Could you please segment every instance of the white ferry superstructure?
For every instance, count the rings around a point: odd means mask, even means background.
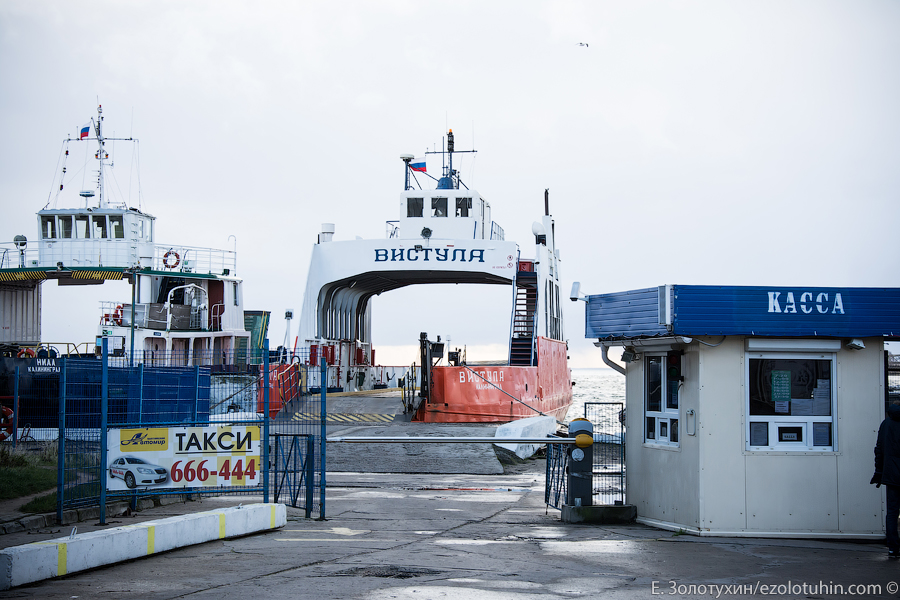
[[[114,140],[137,143],[131,138],[108,138],[102,134],[102,107],[98,107],[97,117],[74,138],[66,140],[66,158],[72,145],[95,142],[96,179],[94,189],[80,191],[80,206],[72,208],[44,208],[37,213],[38,239],[34,242],[19,234],[12,243],[0,244],[0,304],[4,309],[1,343],[7,351],[15,351],[19,357],[52,356],[65,351],[41,340],[41,283],[55,280],[59,286],[102,284],[108,281],[126,280],[133,285],[121,297],[100,301],[95,352],[99,350],[100,340],[106,336],[111,356],[130,357],[132,363],[146,363],[156,366],[190,366],[232,362],[236,352],[251,350],[251,332],[246,330],[241,279],[236,276],[236,252],[176,244],[158,244],[155,217],[140,210],[108,199],[105,178],[109,157],[106,144]],[[54,204],[65,187],[66,166],[64,162]]]
[[[334,241],[334,224],[323,224],[312,252],[299,325],[298,344],[310,348],[310,364],[323,360],[329,365],[327,387],[334,391],[372,390],[384,385],[384,368],[376,365],[372,338],[371,301],[374,296],[409,285],[444,283],[499,284],[512,287],[508,360],[501,364],[473,367],[457,352],[449,352],[447,365],[439,364],[444,355],[443,346],[420,338],[422,352],[421,401],[416,410],[415,421],[504,421],[543,413],[562,418],[571,402],[571,378],[567,363],[559,285],[559,254],[555,244],[555,227],[545,195],[545,214],[533,226],[535,257],[530,259],[521,258],[518,244],[506,240],[504,230],[492,220],[491,206],[478,192],[465,187],[453,165],[454,140],[452,130],[447,135],[446,151],[440,152],[446,163],[435,190],[413,189],[414,156],[404,154],[405,188],[399,199],[399,218],[388,222],[385,239]]]

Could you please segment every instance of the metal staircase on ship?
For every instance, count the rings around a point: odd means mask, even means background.
[[[536,349],[536,330],[538,295],[537,282],[537,275],[533,269],[533,263],[520,261],[514,285],[514,308],[512,318],[509,357],[509,365],[514,366],[535,366],[537,358]]]

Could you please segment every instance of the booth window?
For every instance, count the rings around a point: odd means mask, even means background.
[[[808,451],[835,451],[833,374],[834,370],[833,355],[808,355],[780,353],[776,354],[749,354],[747,362],[747,427],[745,432],[747,450]]]
[[[408,198],[407,203],[407,217],[423,217],[423,198]]]
[[[456,198],[456,217],[469,217],[469,211],[472,207],[472,202],[471,198]]]
[[[681,380],[681,362],[682,356],[680,352],[671,352],[660,355],[645,355],[644,415],[645,419],[645,443],[679,447],[679,403]]]

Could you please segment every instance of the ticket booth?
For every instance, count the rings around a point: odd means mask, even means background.
[[[626,499],[637,508],[637,521],[662,528],[709,536],[882,538],[884,534],[884,491],[868,484],[874,469],[873,448],[887,399],[885,341],[900,339],[900,288],[804,288],[669,285],[586,297],[586,334],[606,355],[621,359],[626,383]]]

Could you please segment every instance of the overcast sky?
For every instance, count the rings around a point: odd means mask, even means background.
[[[541,215],[546,187],[557,226],[564,291],[577,279],[588,294],[673,284],[897,287],[900,166],[900,5],[897,1],[744,1],[431,2],[427,1],[331,2],[54,2],[6,0],[0,4],[0,107],[3,119],[0,239],[38,235],[35,214],[51,196],[62,139],[95,115],[97,100],[104,106],[106,133],[140,138],[142,209],[156,216],[158,242],[230,249],[237,237],[238,275],[244,277],[246,308],[272,310],[272,346],[284,338],[283,310],[300,307],[311,248],[322,222],[336,223],[336,240],[384,237],[385,220],[395,219],[404,174],[398,155],[438,147],[447,127],[455,129],[457,149],[476,148],[479,154],[462,162],[462,177],[492,204],[494,218],[529,257],[532,251],[531,223]],[[376,298],[374,320],[375,348],[413,346],[421,330],[473,349],[496,343],[504,356],[512,292],[506,288],[416,286]],[[50,342],[92,341],[100,317],[99,300],[125,300],[131,292],[125,283],[75,289],[44,285],[43,339]],[[598,351],[584,337],[583,303],[566,302],[566,327],[575,366],[602,366]],[[115,179],[127,197],[130,162],[120,158]],[[416,356],[405,349],[396,360],[410,363]]]

